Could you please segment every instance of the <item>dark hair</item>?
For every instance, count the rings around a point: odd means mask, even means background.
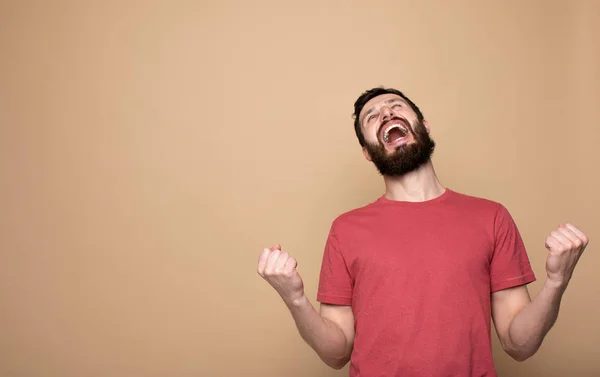
[[[360,95],[354,104],[354,113],[353,115],[355,132],[361,146],[365,146],[365,139],[361,129],[359,117],[360,113],[367,102],[376,97],[383,94],[395,94],[401,97],[410,105],[417,116],[419,121],[423,121],[424,117],[419,108],[406,96],[401,91],[391,88],[377,87],[366,91]]]

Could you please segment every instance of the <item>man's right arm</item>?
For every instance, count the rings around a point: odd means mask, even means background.
[[[278,292],[290,311],[301,336],[326,364],[335,369],[340,369],[345,366],[350,359],[354,340],[354,317],[350,306],[345,306],[321,304],[319,313],[305,295],[302,280],[296,269],[297,262],[277,246],[270,249],[265,249],[259,258],[258,267],[258,273]]]
[[[305,295],[304,298],[294,304],[288,306],[301,336],[316,352],[325,363],[332,368],[337,369],[341,369],[349,362],[352,351],[354,336],[354,317],[350,306],[342,306],[321,304],[319,314]]]

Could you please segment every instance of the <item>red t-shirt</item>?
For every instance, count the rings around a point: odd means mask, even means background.
[[[473,197],[447,189],[440,197],[424,202],[410,202],[392,201],[383,196],[363,207],[344,213],[334,220],[326,243],[320,275],[317,298],[318,302],[352,306],[355,319],[355,342],[350,364],[350,377],[484,377],[495,377],[491,341],[491,311],[490,298],[492,292],[536,281],[521,236],[509,212],[501,204],[485,199]]]

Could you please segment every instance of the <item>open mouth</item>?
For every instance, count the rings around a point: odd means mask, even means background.
[[[393,143],[402,139],[408,135],[409,133],[408,127],[399,120],[392,120],[382,129],[381,138],[383,142],[388,144]]]

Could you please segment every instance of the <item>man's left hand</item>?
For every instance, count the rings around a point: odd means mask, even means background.
[[[566,287],[573,273],[575,267],[579,259],[587,246],[589,241],[586,235],[581,231],[571,224],[566,223],[560,226],[547,237],[545,245],[549,252],[546,263],[547,276],[550,281],[562,287]]]

